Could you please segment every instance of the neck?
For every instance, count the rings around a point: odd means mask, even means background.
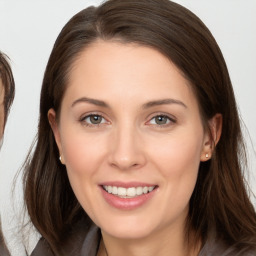
[[[156,256],[154,255],[163,256],[167,256],[171,255],[176,256],[195,256],[199,254],[200,243],[192,249],[188,245],[184,238],[184,232],[176,232],[171,234],[167,236],[163,234],[158,233],[153,236],[141,239],[121,239],[113,237],[103,231],[102,230],[102,235],[103,239],[101,243],[98,255],[101,256],[120,256],[118,255],[127,256]]]

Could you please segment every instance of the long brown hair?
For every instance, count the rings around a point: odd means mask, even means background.
[[[135,43],[156,49],[169,58],[180,70],[189,82],[197,98],[202,119],[205,125],[217,112],[223,115],[222,135],[211,160],[200,164],[197,183],[190,201],[190,207],[187,222],[187,235],[193,230],[196,242],[201,241],[203,245],[212,231],[216,231],[216,236],[227,244],[242,250],[256,247],[256,213],[248,197],[243,172],[246,160],[244,145],[236,103],[228,71],[222,54],[213,36],[200,19],[188,10],[180,5],[167,0],[110,0],[97,7],[90,7],[78,13],[64,26],[55,43],[46,68],[42,86],[40,106],[40,118],[38,128],[38,135],[35,148],[26,161],[24,178],[26,206],[33,224],[47,241],[56,254],[61,251],[61,246],[65,240],[71,227],[81,219],[86,219],[88,226],[91,221],[81,207],[71,189],[65,168],[59,161],[59,153],[47,117],[47,113],[50,108],[54,108],[58,116],[60,111],[62,99],[69,81],[69,76],[74,62],[84,49],[96,40],[118,40],[124,43]]]
[[[15,92],[15,84],[11,68],[8,59],[7,55],[6,55],[0,51],[0,78],[2,82],[4,89],[4,126],[6,123],[7,117],[14,98]]]
[[[4,124],[3,122],[4,127],[0,127],[0,136],[3,128],[4,131],[4,129],[9,111],[14,98],[15,90],[15,85],[13,76],[12,71],[10,65],[8,61],[8,57],[3,53],[0,50],[0,80],[2,83],[4,90],[4,103],[3,101],[4,107]],[[4,237],[2,233],[1,223],[1,219],[0,221],[0,253],[4,255],[9,255],[7,248],[4,242]]]

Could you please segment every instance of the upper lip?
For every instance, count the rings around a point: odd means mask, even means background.
[[[104,182],[99,185],[102,186],[113,186],[126,188],[135,187],[149,187],[156,186],[156,184],[141,182],[134,181],[130,182],[114,181],[107,181],[109,182]]]

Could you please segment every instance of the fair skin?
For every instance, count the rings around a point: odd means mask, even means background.
[[[4,128],[4,86],[3,86],[1,78],[0,79],[0,140],[2,139]]]
[[[86,212],[101,229],[103,240],[109,256],[136,256],[153,255],[164,256],[171,255],[178,256],[197,255],[198,250],[191,252],[186,245],[184,230],[189,201],[196,182],[200,161],[207,161],[211,156],[213,143],[202,125],[197,101],[188,82],[181,74],[174,64],[156,50],[143,46],[113,42],[105,42],[99,40],[84,50],[74,64],[62,103],[59,121],[53,109],[49,110],[48,115],[60,153],[62,163],[66,165],[68,176],[75,195]],[[218,124],[219,118],[215,117],[210,121],[216,144],[219,137]],[[133,195],[124,196],[113,194],[114,187],[121,187],[119,191],[140,191]],[[102,244],[98,255],[105,255],[105,250]],[[146,194],[141,193],[141,188],[146,187]]]

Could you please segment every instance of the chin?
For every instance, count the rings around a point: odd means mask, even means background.
[[[151,235],[149,234],[152,234],[153,230],[141,228],[142,227],[133,228],[127,227],[126,229],[122,228],[124,229],[117,228],[110,230],[103,230],[102,228],[102,231],[113,237],[117,238],[115,239],[130,240],[139,240],[147,237]]]
[[[102,231],[109,235],[118,239],[126,239],[130,240],[135,239],[142,239],[147,237],[151,235],[158,229],[156,223],[153,223],[152,220],[148,220],[144,218],[137,218],[133,216],[133,217],[124,218],[120,218],[120,219],[114,222],[108,221],[110,222],[105,222],[105,225],[98,225],[100,226]]]

